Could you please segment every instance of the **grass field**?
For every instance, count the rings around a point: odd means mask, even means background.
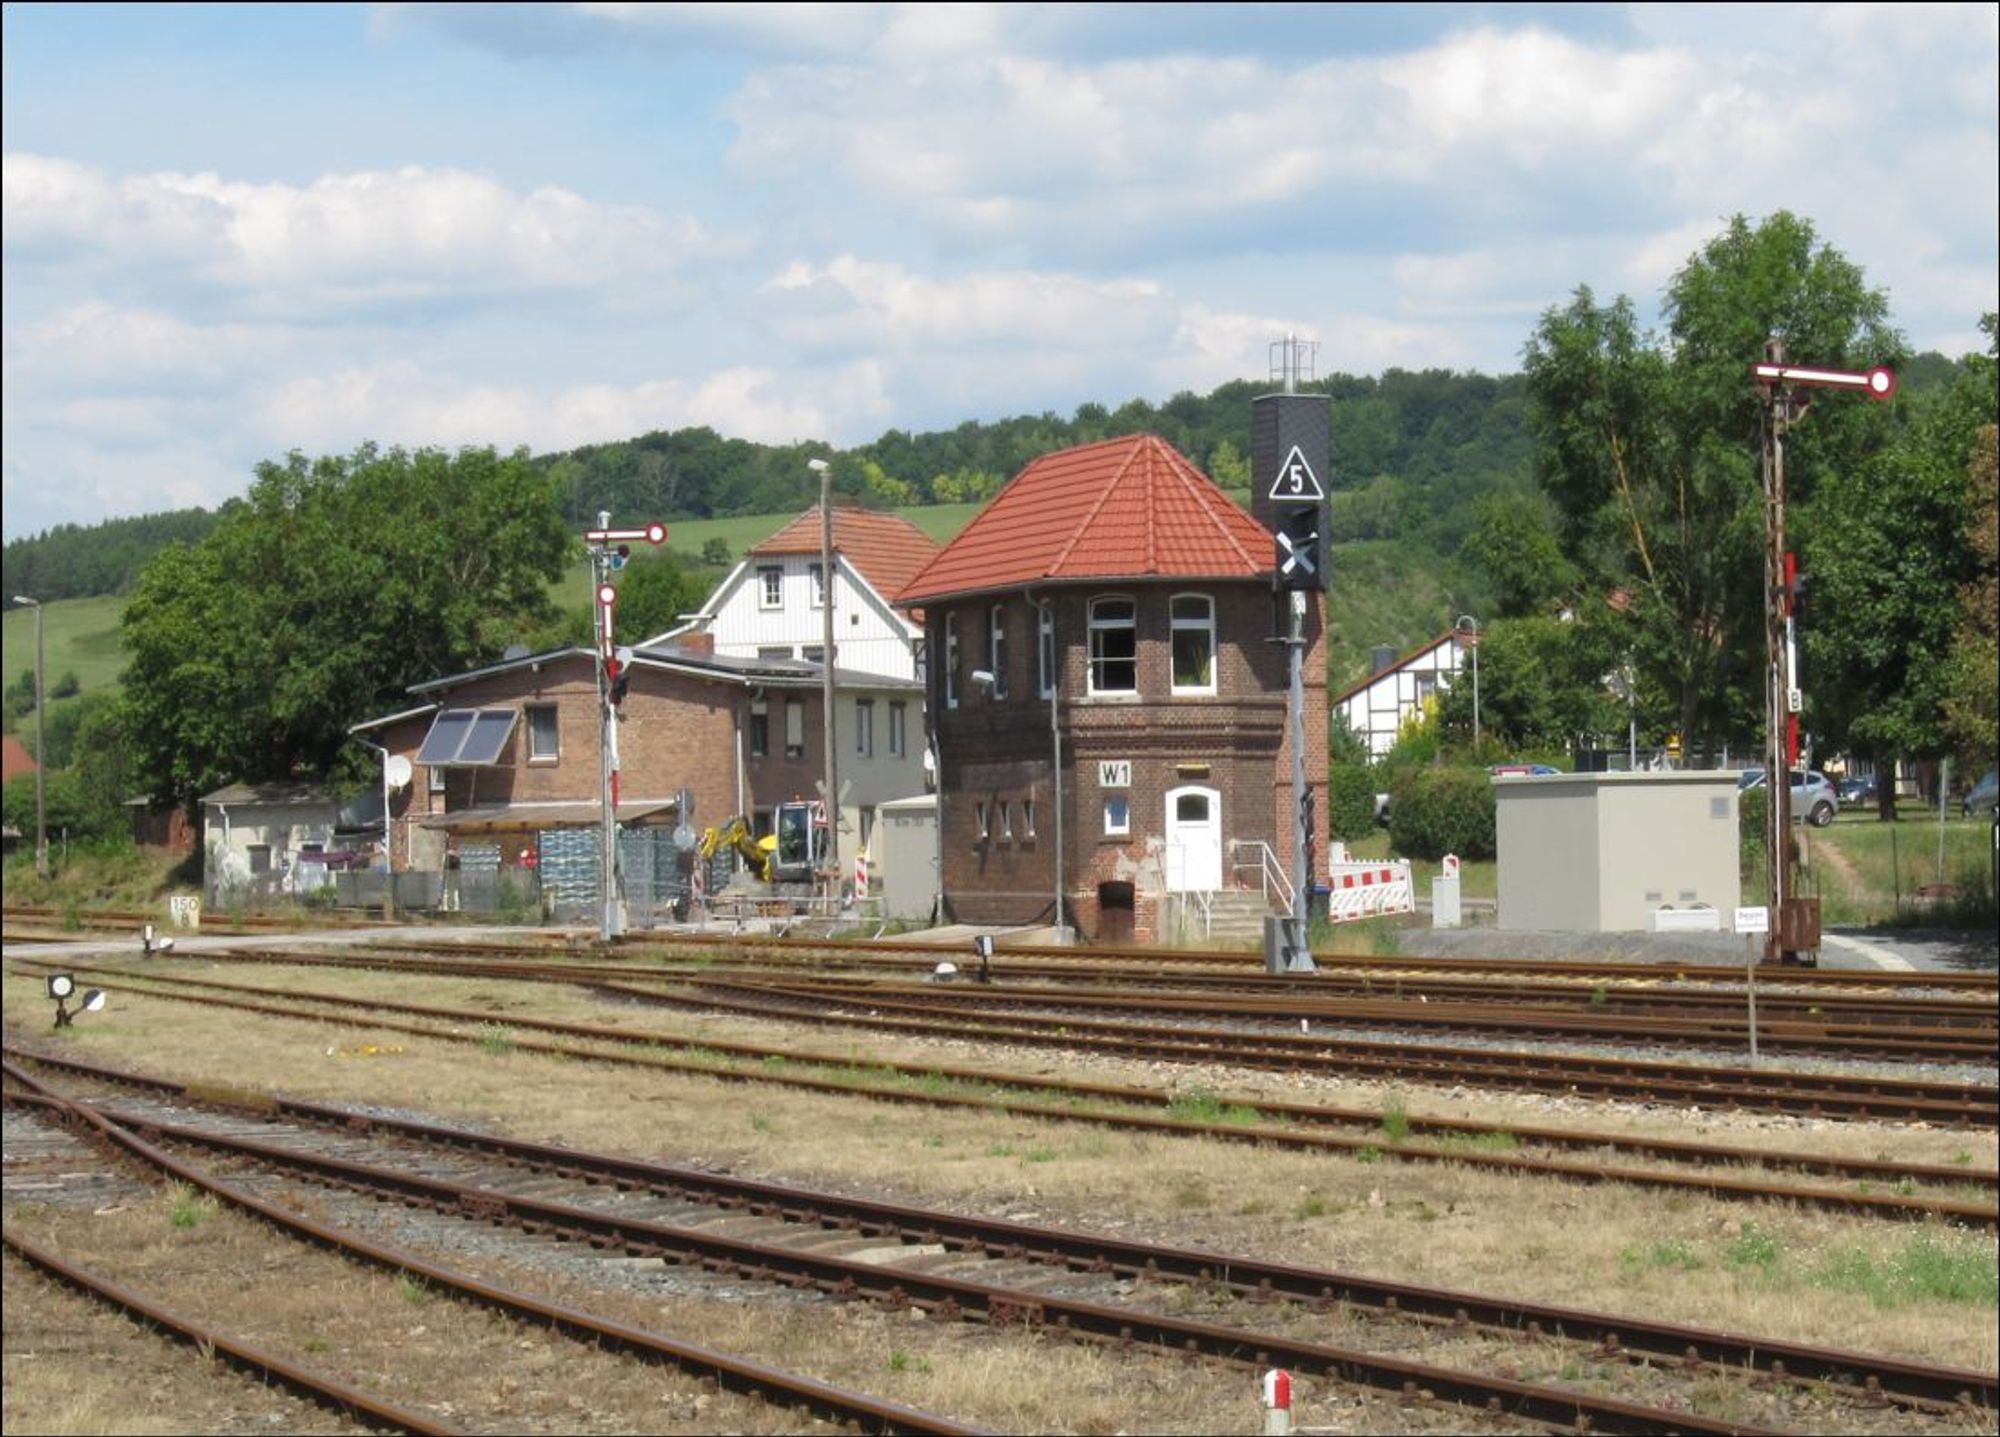
[[[83,692],[114,686],[125,661],[118,644],[117,623],[125,602],[119,595],[52,602],[44,607],[45,683],[52,689],[65,674],[75,673]],[[0,620],[0,674],[10,684],[23,672],[32,673],[35,660],[35,616],[32,607],[9,608]]]

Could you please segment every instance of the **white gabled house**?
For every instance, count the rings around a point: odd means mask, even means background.
[[[1452,629],[1397,659],[1389,648],[1377,649],[1375,672],[1333,698],[1333,711],[1345,720],[1349,729],[1366,743],[1370,760],[1383,758],[1393,746],[1400,726],[1416,713],[1437,691],[1448,687],[1469,653],[1466,634]]]
[[[701,635],[711,636],[717,656],[747,659],[820,661],[824,644],[821,512],[817,505],[750,550],[709,597],[691,622],[646,640],[637,647],[653,647]],[[833,514],[835,645],[840,670],[915,681],[923,633],[921,623],[889,602],[939,551],[939,545],[898,515],[835,507]]]

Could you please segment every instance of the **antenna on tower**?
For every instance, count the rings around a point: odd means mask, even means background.
[[[1315,370],[1318,341],[1302,339],[1289,332],[1283,339],[1271,341],[1269,348],[1270,379],[1274,382],[1282,382],[1284,393],[1296,393],[1300,381],[1310,382],[1316,378]]]

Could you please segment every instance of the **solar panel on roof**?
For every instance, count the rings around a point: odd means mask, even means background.
[[[477,711],[466,709],[446,709],[438,714],[417,755],[417,762],[428,765],[442,765],[454,762],[458,751],[471,727]]]
[[[431,766],[484,766],[496,763],[504,751],[518,712],[510,707],[480,709],[446,709],[438,715],[419,750],[416,761]]]
[[[473,723],[455,761],[459,765],[490,765],[497,762],[505,748],[517,716],[517,710],[508,709],[483,709],[476,711]]]

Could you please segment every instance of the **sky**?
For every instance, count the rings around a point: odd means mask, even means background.
[[[5,536],[225,500],[246,490],[258,461],[382,445],[560,449],[697,424],[756,441],[864,444],[883,433],[1170,395],[1269,374],[1269,344],[1289,331],[1316,341],[1319,374],[1430,368],[1512,373],[1537,319],[1587,283],[1602,299],[1626,293],[1653,322],[1664,285],[1729,218],[1793,210],[1888,294],[1893,320],[1916,350],[1974,351],[2000,282],[2000,6],[1972,5],[588,5],[5,5],[0,451]]]

